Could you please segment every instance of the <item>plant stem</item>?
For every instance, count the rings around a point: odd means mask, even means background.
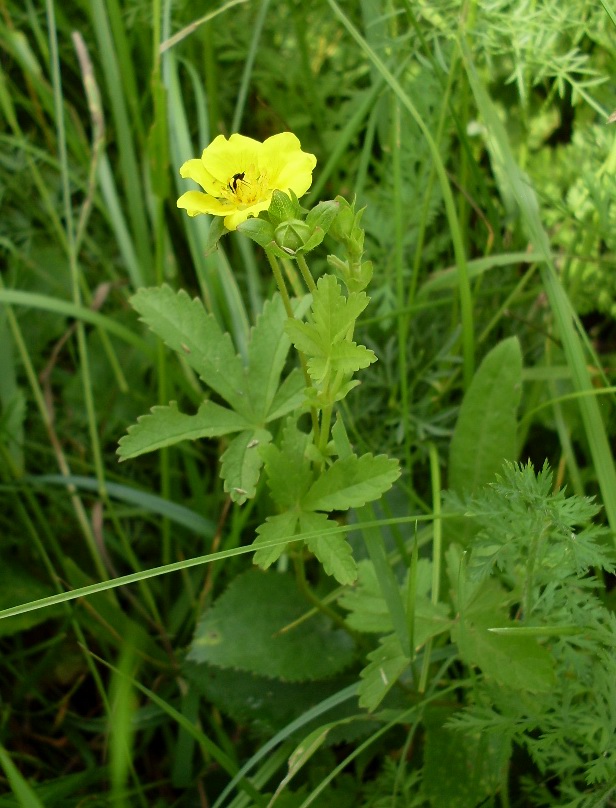
[[[315,606],[319,611],[330,619],[338,626],[348,633],[352,633],[341,616],[334,610],[321,601],[311,590],[307,581],[305,573],[305,567],[303,554],[299,553],[293,557],[297,583],[300,590],[309,602]]]
[[[310,292],[313,293],[316,291],[317,287],[306,261],[303,255],[296,255],[296,260],[300,269],[303,278]]]
[[[291,319],[295,319],[291,303],[285,283],[276,256],[269,250],[265,247],[265,252],[281,295],[287,316]],[[320,434],[317,411],[315,407],[311,407],[311,417],[313,429],[314,440],[317,445],[320,438]],[[302,353],[298,351],[299,358],[302,370],[307,387],[312,387],[312,381],[308,372],[306,360]]]

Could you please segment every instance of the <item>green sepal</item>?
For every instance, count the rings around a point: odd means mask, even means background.
[[[302,218],[302,214],[305,212],[299,203],[297,197],[290,188],[288,193],[275,189],[272,194],[272,197],[268,211],[269,218],[274,228],[285,221]]]
[[[205,244],[205,255],[207,256],[216,251],[218,247],[218,243],[221,238],[230,231],[224,226],[224,217],[216,216],[211,218],[208,232]]]
[[[261,217],[251,217],[238,225],[237,231],[247,236],[258,244],[264,248],[268,248],[274,241],[274,233],[275,229],[271,222]]]

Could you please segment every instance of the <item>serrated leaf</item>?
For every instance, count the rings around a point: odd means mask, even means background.
[[[294,579],[286,575],[250,571],[237,577],[200,620],[187,659],[198,663],[203,662],[221,667],[247,671],[258,675],[290,681],[307,681],[331,677],[352,663],[354,652],[352,640],[345,631],[332,628],[330,620],[320,615],[288,631],[283,630],[304,614],[310,606],[298,591]]]
[[[272,444],[263,449],[263,454],[267,475],[267,483],[274,501],[284,510],[296,506],[311,484],[313,476],[309,462],[306,457],[306,450],[310,440],[310,436],[300,431],[293,421],[289,421],[283,432],[283,437],[280,448]]]
[[[357,565],[353,557],[351,546],[342,535],[321,535],[305,540],[307,547],[318,559],[322,563],[326,573],[332,576],[342,585],[352,584],[357,579]],[[337,525],[324,514],[312,512],[301,512],[300,517],[300,532],[327,531]]]
[[[198,374],[202,380],[220,395],[239,412],[248,413],[246,397],[242,393],[244,382],[244,368],[234,349],[230,336],[223,332],[213,316],[206,313],[199,299],[191,299],[185,291],[174,292],[168,285],[153,288],[141,289],[130,299],[131,304],[140,315],[142,320],[171,348],[183,356],[186,361]]]
[[[230,494],[232,501],[242,505],[247,499],[254,497],[263,461],[260,450],[272,440],[271,433],[263,429],[253,429],[242,433],[233,439],[221,457],[221,470],[220,475],[224,480],[224,490]]]
[[[548,651],[535,638],[496,634],[488,630],[490,625],[483,625],[484,621],[471,622],[466,620],[452,630],[452,640],[457,643],[461,658],[469,665],[479,667],[487,678],[495,681],[504,686],[523,691],[547,692],[555,685],[554,660]]]
[[[302,508],[306,510],[346,510],[352,507],[360,507],[369,502],[377,499],[391,487],[400,474],[398,461],[382,455],[365,454],[359,458],[355,455],[335,462],[316,480],[302,500]]]
[[[297,512],[285,511],[284,513],[267,517],[266,521],[257,528],[257,537],[253,543],[253,547],[257,548],[254,557],[254,563],[262,568],[266,569],[279,558],[286,549],[288,542],[283,542],[271,547],[259,547],[264,543],[281,539],[291,539],[296,533],[299,518]]]
[[[517,410],[521,394],[522,356],[518,339],[513,337],[499,343],[482,361],[463,400],[451,443],[449,466],[449,487],[458,493],[472,493],[485,484],[492,481],[505,460],[516,460]]]
[[[331,345],[327,355],[310,358],[307,363],[308,370],[311,378],[318,382],[322,381],[328,373],[334,375],[339,373],[349,375],[367,367],[378,359],[374,352],[362,345],[358,345],[354,342],[345,342]]]
[[[317,283],[317,290],[313,295],[312,314],[315,328],[317,328],[324,341],[333,344],[345,338],[349,330],[355,323],[358,317],[368,305],[369,299],[365,293],[352,293],[345,298],[335,277],[331,275],[323,275]]]
[[[371,711],[375,709],[393,686],[411,662],[403,653],[397,636],[393,634],[383,639],[378,648],[368,654],[369,663],[361,672],[361,681],[358,692],[360,706]]]
[[[308,366],[312,377],[320,382],[327,372],[349,374],[367,366],[376,360],[375,354],[364,347],[347,340],[351,333],[357,318],[367,305],[369,299],[363,292],[350,294],[345,298],[335,277],[327,275],[319,279],[316,290],[313,294],[312,308],[307,322],[303,323],[296,320],[287,321],[286,329],[295,347],[308,357]]]
[[[183,414],[179,411],[176,402],[172,402],[167,406],[154,406],[150,413],[140,417],[135,425],[129,427],[128,433],[119,440],[118,454],[121,461],[141,455],[186,440],[215,437],[248,429],[252,425],[242,416],[235,412],[210,401],[205,401],[194,415]]]
[[[292,412],[301,406],[305,397],[305,387],[306,383],[301,372],[295,367],[288,376],[283,381],[276,393],[266,417],[266,423],[277,419]]]
[[[392,633],[393,625],[390,613],[380,587],[372,561],[365,560],[359,563],[359,580],[355,587],[342,593],[338,601],[340,606],[349,611],[346,621],[350,627],[357,631],[369,633]],[[420,559],[417,568],[416,593],[414,604],[414,629],[413,634],[415,650],[419,650],[430,638],[448,631],[451,627],[453,621],[449,618],[447,606],[442,603],[433,604],[428,596],[432,582],[432,564],[426,559]],[[401,587],[401,596],[406,588]]]
[[[255,326],[251,331],[248,353],[248,370],[246,376],[246,390],[257,419],[262,421],[266,418],[278,389],[280,378],[291,343],[284,328],[287,317],[280,295],[276,295],[272,300],[266,302]]]

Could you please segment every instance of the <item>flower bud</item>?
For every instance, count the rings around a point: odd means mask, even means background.
[[[287,252],[294,253],[306,244],[312,234],[310,226],[303,221],[298,219],[290,219],[278,225],[275,230],[275,240],[277,245]]]

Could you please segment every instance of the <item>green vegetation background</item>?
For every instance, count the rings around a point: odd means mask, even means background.
[[[613,46],[616,17],[607,0],[461,2],[457,0],[259,0],[196,4],[180,0],[76,0],[72,3],[0,1],[0,196],[0,609],[14,609],[0,621],[0,806],[78,805],[245,806],[276,806],[613,805],[616,789],[614,629],[610,547],[616,520],[613,384],[616,328],[616,141],[607,119],[616,107]],[[319,159],[306,205],[341,194],[365,206],[366,251],[376,268],[359,336],[379,359],[344,403],[349,438],[358,451],[399,457],[403,478],[375,511],[354,513],[349,521],[365,530],[352,543],[362,571],[358,588],[337,588],[315,567],[309,584],[334,608],[343,627],[314,616],[300,586],[282,566],[266,575],[252,570],[249,544],[273,506],[263,486],[245,506],[231,505],[219,476],[220,442],[186,444],[118,466],[117,441],[148,407],[176,400],[196,410],[203,397],[193,373],[142,326],[127,300],[138,288],[166,283],[200,297],[242,354],[273,283],[263,256],[238,234],[227,236],[216,253],[206,254],[208,217],[189,220],[174,204],[185,188],[177,169],[219,134],[240,131],[259,140],[288,129]],[[392,581],[388,599],[379,588],[366,550],[371,541],[385,547]],[[486,641],[488,628],[506,630],[533,602],[535,635]],[[412,660],[395,642],[400,620],[410,622]],[[509,468],[491,490],[503,460],[533,461],[536,471]],[[310,254],[315,275],[325,271],[327,248]],[[538,513],[550,542],[532,543]],[[275,628],[288,627],[284,648],[271,642]]]

